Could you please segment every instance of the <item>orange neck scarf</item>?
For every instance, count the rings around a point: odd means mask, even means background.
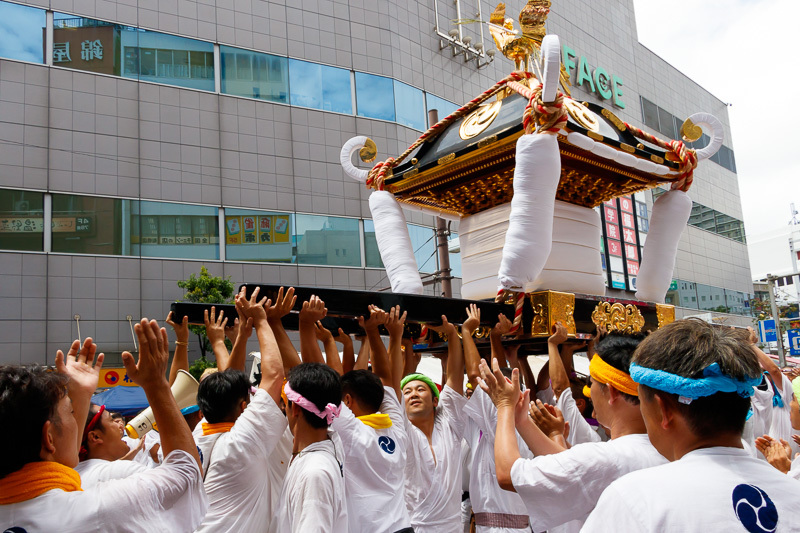
[[[5,505],[23,502],[33,499],[50,490],[60,489],[66,492],[82,491],[80,475],[73,469],[53,461],[39,461],[28,463],[22,468],[0,479],[0,505]]]
[[[205,423],[205,421],[202,425],[203,434],[204,436],[221,433],[225,433],[230,431],[234,424],[234,423],[225,422],[210,424],[212,423]]]
[[[634,396],[638,396],[638,384],[631,378],[629,374],[613,367],[601,359],[599,355],[595,354],[592,358],[589,369],[592,379],[604,384],[612,384],[618,391]]]

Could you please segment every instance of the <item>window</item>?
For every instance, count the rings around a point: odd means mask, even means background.
[[[137,79],[209,91],[214,91],[214,67],[213,44],[192,39],[124,26],[114,26],[115,36],[115,43],[119,43],[123,65],[122,76]]]
[[[299,214],[295,216],[296,226],[295,242],[296,246],[296,263],[303,264],[347,266],[361,267],[359,224],[358,219]]]
[[[393,121],[395,120],[395,101],[393,79],[384,77],[357,72],[355,73],[357,112],[358,116]]]
[[[375,268],[384,268],[380,255],[376,240],[374,224],[373,220],[364,220],[364,235],[366,267]]]
[[[43,203],[44,194],[40,192],[21,191],[8,189],[0,189],[0,249],[10,250],[43,251],[44,220]]]
[[[744,226],[742,221],[703,205],[693,202],[692,210],[689,219],[688,224],[716,234],[742,243],[746,242]],[[655,200],[667,191],[656,187],[653,191],[653,199]]]
[[[431,228],[409,224],[407,225],[412,246],[419,271],[425,273],[431,273],[437,271],[436,243],[435,230]]]
[[[274,213],[270,212],[235,209],[227,208],[225,214],[225,235],[226,259],[233,260],[279,262],[291,263],[293,258],[294,215],[287,213]]]
[[[644,122],[646,126],[654,130],[659,131],[659,124],[658,107],[653,103],[643,97],[641,98],[642,104],[642,109]]]
[[[455,277],[462,277],[460,246],[460,241],[457,233],[452,232],[449,238],[448,243],[449,257],[451,269],[451,275]],[[600,257],[603,261],[604,264],[604,257]]]
[[[134,201],[131,211],[130,234],[131,254],[146,257],[156,257],[198,259],[219,259],[219,240],[218,211],[216,207],[145,201]]]
[[[291,103],[293,105],[348,114],[353,114],[350,71],[293,59],[288,59]]]
[[[131,206],[136,201],[110,198],[57,194],[52,194],[52,251],[57,252],[109,255],[131,255],[131,245],[130,234],[126,227],[130,220]]]
[[[0,18],[3,22],[0,32],[0,57],[37,63],[44,63],[44,29],[46,25],[46,10],[0,1]]]
[[[432,94],[428,93],[426,94],[427,108],[427,112],[435,108],[438,112],[439,121],[443,119],[457,110],[459,106]],[[429,124],[430,127],[433,124]]]
[[[398,81],[394,79],[394,93],[396,116],[396,121],[400,124],[422,131],[426,129],[426,114],[423,95],[422,91]]]
[[[288,58],[234,48],[229,46],[221,45],[221,92],[234,95],[266,100],[275,102],[288,103],[289,83]]]

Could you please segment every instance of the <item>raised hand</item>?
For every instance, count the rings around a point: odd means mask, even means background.
[[[176,340],[179,342],[187,342],[189,337],[188,317],[186,316],[183,317],[180,323],[174,322],[175,318],[171,310],[165,321],[168,324],[172,327],[176,335]]]
[[[755,443],[756,447],[764,456],[771,465],[783,473],[788,473],[791,468],[791,448],[787,441],[782,439],[779,441],[767,435],[764,435],[756,439]]]
[[[369,307],[369,316],[366,320],[363,315],[358,318],[359,326],[363,328],[366,332],[369,329],[377,329],[380,325],[384,325],[388,319],[388,314],[377,306],[371,304]]]
[[[353,342],[352,337],[348,334],[346,334],[342,328],[338,328],[337,334],[334,338],[334,340],[346,346],[348,344],[352,347]]]
[[[139,343],[139,355],[138,362],[134,361],[133,355],[129,351],[122,352],[122,359],[128,375],[133,381],[147,391],[146,389],[161,386],[169,387],[165,375],[169,357],[167,332],[165,328],[160,328],[155,320],[148,321],[147,317],[143,319],[133,327]]]
[[[296,302],[295,289],[291,287],[284,293],[284,288],[280,287],[274,304],[267,309],[267,316],[268,320],[278,320],[291,312]]]
[[[206,334],[212,346],[218,343],[224,343],[225,337],[225,329],[228,319],[223,317],[224,313],[222,310],[217,317],[215,306],[212,306],[210,316],[208,310],[204,310],[204,322],[206,330]]]
[[[403,334],[405,321],[407,316],[407,312],[402,312],[399,305],[390,309],[385,322],[385,326],[389,332],[390,337],[401,338]]]
[[[534,422],[542,431],[546,435],[551,438],[557,435],[564,435],[565,431],[565,421],[562,413],[558,408],[548,404],[543,403],[538,399],[530,404],[529,413]]]
[[[529,411],[530,397],[530,389],[526,389],[526,390],[522,392],[516,405],[515,406],[515,425],[519,425],[525,421],[530,419]]]
[[[301,310],[299,314],[299,319],[301,323],[312,324],[324,318],[327,314],[327,310],[323,301],[317,295],[312,295],[308,301],[303,302]]]
[[[267,318],[267,310],[271,305],[271,301],[265,296],[259,300],[258,298],[260,287],[256,287],[252,293],[250,299],[240,298],[236,302],[241,308],[242,315],[252,319],[252,325],[258,328],[259,322],[266,322]]]
[[[69,377],[68,391],[72,394],[79,393],[91,395],[98,386],[99,376],[104,358],[104,354],[95,355],[97,347],[88,336],[82,345],[77,338],[72,344],[66,357],[62,351],[58,349],[55,363],[58,372]]]
[[[567,341],[568,337],[567,330],[565,326],[558,320],[553,327],[553,333],[548,339],[548,343],[557,345],[562,344]]]
[[[508,334],[512,327],[512,323],[504,314],[500,313],[498,316],[498,323],[494,326],[492,330],[492,334],[496,334],[503,335]]]
[[[451,332],[455,332],[456,330],[455,326],[449,322],[446,316],[442,314],[441,318],[442,320],[442,324],[438,326],[433,326],[429,325],[428,328],[440,334],[444,333],[448,334]]]
[[[320,320],[315,323],[315,333],[318,340],[324,343],[333,340],[333,336],[331,332],[323,326]]]
[[[480,323],[480,310],[476,304],[470,304],[466,311],[468,317],[466,321],[463,322],[462,327],[462,334],[467,333],[465,334],[471,335],[479,327]]]
[[[521,393],[519,383],[519,372],[517,368],[512,371],[512,380],[509,381],[501,372],[497,360],[493,358],[491,371],[483,358],[480,363],[481,378],[478,380],[481,387],[490,397],[498,410],[502,408],[515,408],[520,399]]]

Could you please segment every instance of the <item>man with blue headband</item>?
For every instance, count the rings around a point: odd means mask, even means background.
[[[655,448],[671,462],[667,464],[631,473],[612,483],[604,492],[582,531],[670,531],[691,532],[728,531],[775,532],[800,530],[800,511],[795,503],[800,487],[797,482],[751,456],[743,449],[742,435],[753,389],[761,380],[761,367],[744,331],[716,327],[697,319],[675,321],[658,329],[640,344],[633,357],[630,375],[638,384],[641,409],[649,438]]]

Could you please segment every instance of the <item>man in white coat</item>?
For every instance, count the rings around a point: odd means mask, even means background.
[[[744,334],[729,328],[719,328],[698,319],[686,319],[662,326],[643,341],[636,353],[631,368],[631,376],[639,384],[641,407],[650,441],[671,463],[625,475],[606,489],[584,527],[584,531],[634,531],[641,532],[680,531],[685,533],[717,531],[784,532],[800,530],[800,510],[797,505],[800,484],[759,459],[753,458],[743,449],[742,435],[753,389],[762,379],[757,357]]]
[[[0,367],[0,426],[14,429],[14,439],[4,439],[0,447],[0,529],[15,531],[44,531],[81,532],[101,528],[107,531],[193,531],[203,518],[207,507],[197,450],[188,427],[183,419],[167,382],[168,340],[166,331],[154,321],[143,320],[134,327],[139,343],[138,365],[128,351],[121,356],[128,375],[143,388],[161,432],[165,460],[161,466],[123,479],[106,482],[96,489],[82,490],[79,475],[74,469],[78,462],[78,451],[92,395],[97,385],[103,354],[94,362],[96,347],[89,338],[81,345],[76,339],[66,357],[59,351],[56,360],[57,373],[38,368]],[[125,519],[119,520],[122,511]]]

